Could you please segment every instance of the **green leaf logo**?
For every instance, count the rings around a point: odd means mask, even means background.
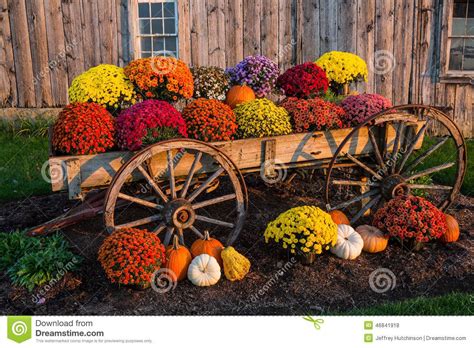
[[[311,322],[316,330],[320,330],[321,328],[321,324],[325,323],[324,322],[324,320],[320,318],[317,319],[313,318],[309,315],[306,316],[302,318],[305,320]]]
[[[21,343],[31,338],[32,337],[31,320],[31,316],[9,316],[7,319],[7,325],[8,329],[7,336],[9,339],[18,343]]]

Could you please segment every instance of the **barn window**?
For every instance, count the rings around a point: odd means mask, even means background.
[[[474,0],[453,0],[451,27],[450,34],[448,38],[449,50],[449,58],[448,70],[451,72],[459,72],[474,73]]]
[[[177,57],[178,53],[178,34],[177,11],[176,0],[138,0],[137,5],[138,28],[137,39],[137,50],[140,57],[161,56],[170,56]]]

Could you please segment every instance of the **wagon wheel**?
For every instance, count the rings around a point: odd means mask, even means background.
[[[466,168],[466,145],[461,132],[455,123],[445,114],[436,108],[420,105],[404,105],[391,108],[375,115],[353,129],[341,143],[334,154],[328,168],[325,186],[325,202],[328,210],[344,209],[348,211],[356,205],[360,205],[352,215],[351,224],[370,211],[375,211],[385,202],[398,195],[418,191],[429,196],[441,210],[447,209],[460,191]],[[342,163],[350,163],[369,180],[351,177],[346,173],[349,177],[338,178],[335,169]],[[431,175],[437,175],[448,168],[455,169],[448,185],[432,184]],[[348,189],[359,188],[359,193],[350,197],[345,197],[344,201],[336,202],[335,187]],[[424,139],[425,133],[434,128],[446,135],[428,145]],[[358,141],[368,138],[366,146],[371,146],[368,156],[355,156]],[[449,158],[435,155],[442,145],[451,146],[452,152]],[[421,177],[430,182],[419,182]],[[420,120],[425,122],[417,125]]]
[[[227,233],[227,244],[232,244],[238,236],[243,226],[247,205],[247,192],[243,178],[239,170],[229,157],[213,146],[196,140],[176,139],[154,144],[136,153],[128,162],[123,165],[113,178],[106,195],[104,209],[104,219],[106,227],[109,232],[122,228],[129,227],[145,228],[159,235],[165,245],[169,244],[174,234],[178,235],[182,244],[198,237],[202,238],[207,229],[212,234],[216,228],[220,232],[217,238],[222,237],[222,232]],[[124,209],[119,209],[117,202],[129,202]],[[133,181],[145,182],[138,191]],[[219,180],[219,185],[214,184]]]

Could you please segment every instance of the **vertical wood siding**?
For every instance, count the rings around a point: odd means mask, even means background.
[[[440,0],[177,0],[179,21],[179,57],[191,65],[214,65],[224,67],[233,66],[248,54],[264,54],[278,63],[282,71],[296,64],[314,60],[323,53],[332,50],[342,50],[356,53],[366,60],[369,66],[369,80],[356,86],[359,91],[379,93],[391,98],[395,104],[413,102],[452,107],[451,115],[463,129],[466,136],[474,136],[472,85],[468,84],[434,82],[433,78],[446,59],[445,42],[448,29],[447,16],[436,17]],[[64,106],[67,102],[67,86],[77,74],[93,66],[103,63],[123,65],[133,57],[135,23],[131,23],[132,0],[0,0],[0,107],[39,107]],[[438,37],[442,38],[439,53],[435,52]],[[442,0],[449,4],[453,0]]]

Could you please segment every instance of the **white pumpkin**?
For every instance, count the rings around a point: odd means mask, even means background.
[[[336,245],[329,250],[337,256],[343,259],[347,259],[352,260],[356,258],[360,255],[363,248],[364,243],[362,238],[351,226],[343,224],[339,224],[337,229],[338,237]]]
[[[201,254],[194,258],[189,266],[187,274],[188,279],[195,285],[200,286],[211,286],[217,283],[221,276],[221,269],[217,260],[213,257],[207,254]]]

